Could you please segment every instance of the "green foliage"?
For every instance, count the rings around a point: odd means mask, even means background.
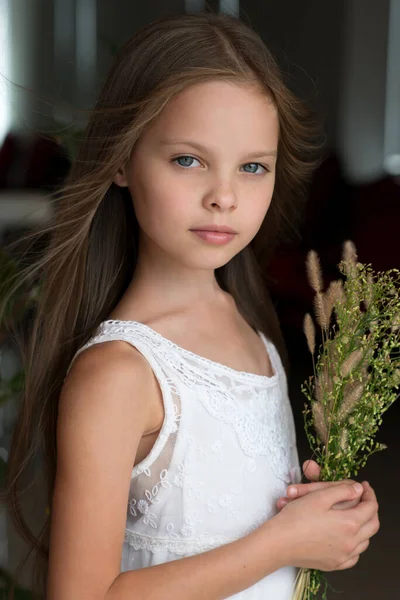
[[[307,399],[303,413],[306,434],[313,456],[321,467],[320,481],[335,481],[356,477],[371,455],[386,448],[384,444],[377,442],[376,437],[384,414],[399,396],[400,374],[400,271],[395,269],[385,272],[374,272],[371,266],[357,263],[355,249],[351,242],[346,243],[343,259],[339,267],[345,278],[344,283],[337,282],[324,294],[319,287],[319,263],[316,256],[310,258],[310,281],[316,291],[316,317],[322,332],[322,342],[317,351],[317,359],[313,355],[314,375],[302,385],[302,390]],[[328,584],[323,574],[316,570],[309,570],[307,582],[297,596],[303,600],[314,600],[320,592],[326,600]],[[309,314],[305,321],[305,332],[310,351],[314,354],[315,342],[315,326]],[[325,583],[323,593],[321,588],[323,579]]]
[[[394,269],[384,273],[374,273],[370,267],[358,263],[353,276],[346,279],[342,298],[335,303],[336,325],[331,328],[329,336],[323,343],[316,362],[315,375],[306,382],[302,389],[309,402],[304,409],[305,424],[308,441],[322,468],[321,480],[339,480],[356,476],[372,454],[386,448],[375,439],[384,414],[397,398],[400,381],[400,340],[398,319],[400,315],[400,272]],[[319,433],[313,405],[318,402],[316,386],[320,389],[323,420],[323,428],[327,433],[326,441]]]

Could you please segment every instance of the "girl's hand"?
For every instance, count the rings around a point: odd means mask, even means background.
[[[304,476],[310,481],[314,481],[315,482],[319,480],[320,473],[321,469],[317,462],[312,460],[307,460],[302,464],[303,472]],[[277,502],[277,507],[280,511],[287,503],[291,501],[291,497],[280,497]]]
[[[277,507],[279,511],[290,502],[309,493],[332,485],[346,482],[349,483],[356,483],[352,480],[341,480],[343,481],[331,482],[320,482],[317,484],[298,484],[289,486],[287,490],[287,496],[279,498],[277,502]],[[314,460],[308,460],[303,463],[303,472],[307,479],[313,482],[318,482],[321,469],[319,465]],[[359,503],[360,498],[353,499],[355,500],[339,503],[333,508],[342,509],[352,508]]]
[[[310,481],[319,481],[320,476],[321,468],[316,461],[312,460],[307,460],[302,464],[304,476]]]
[[[360,554],[368,548],[370,538],[379,531],[378,505],[374,491],[366,481],[360,486],[361,491],[356,491],[353,484],[340,482],[330,483],[325,484],[320,483],[302,484],[295,487],[308,486],[319,486],[318,488],[297,498],[296,502],[290,502],[272,519],[279,528],[284,550],[284,563],[298,567],[313,568],[325,571],[342,570],[352,567],[358,562]],[[357,506],[346,511],[332,509],[338,504],[361,499]]]

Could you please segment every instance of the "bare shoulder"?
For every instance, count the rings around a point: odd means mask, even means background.
[[[121,375],[125,370],[127,375],[131,372],[134,379],[137,371],[141,374],[149,373],[151,369],[147,361],[137,349],[127,342],[118,340],[94,344],[79,354],[73,363],[68,375],[66,379],[66,383],[76,382],[78,378],[84,379],[88,377],[92,380],[100,377],[107,378],[114,372],[118,370]],[[133,366],[133,371],[129,368]]]
[[[149,404],[143,400],[146,398],[146,389],[153,377],[150,365],[142,355],[134,348],[125,342],[119,341],[111,341],[104,343],[93,345],[81,353],[75,360],[62,387],[59,402],[59,420],[74,415],[81,420],[86,415],[93,420],[97,419],[106,418],[109,425],[123,413],[125,420],[135,419],[135,423],[143,421],[144,427],[148,416]]]
[[[152,374],[150,366],[140,353],[125,343],[112,341],[90,347],[81,353],[71,367],[60,394],[57,427],[57,467],[51,514],[51,532],[48,586],[48,598],[60,600],[85,597],[89,600],[105,596],[106,592],[119,573],[132,468],[140,440],[146,425],[148,410],[146,392]]]
[[[125,342],[119,341],[111,341],[91,346],[82,352],[75,360],[63,385],[59,399],[57,433],[57,444],[60,464],[71,455],[71,447],[78,447],[82,441],[90,435],[96,440],[101,438],[110,440],[114,437],[119,440],[124,439],[124,450],[133,465],[138,444],[150,418],[149,383],[154,379],[150,365],[136,349]]]

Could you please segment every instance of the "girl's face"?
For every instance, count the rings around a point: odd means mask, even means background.
[[[126,167],[117,174],[115,183],[129,188],[140,227],[140,250],[149,256],[171,260],[185,268],[212,270],[222,266],[249,244],[258,231],[269,208],[274,188],[279,130],[277,112],[269,98],[254,88],[225,81],[211,81],[188,87],[171,101],[139,140]],[[228,243],[218,244],[205,240],[193,231],[212,225],[231,227],[236,233]]]

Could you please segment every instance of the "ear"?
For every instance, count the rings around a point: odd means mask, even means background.
[[[126,174],[125,167],[121,167],[118,171],[113,180],[114,183],[120,187],[127,187],[128,185],[126,177]]]

